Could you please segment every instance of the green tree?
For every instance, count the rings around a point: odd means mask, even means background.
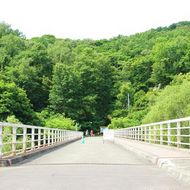
[[[55,128],[63,129],[68,130],[78,130],[77,124],[73,120],[69,118],[65,118],[64,116],[60,114],[55,114],[57,115],[53,115],[47,119],[46,118],[45,125],[46,127]]]
[[[154,59],[155,61],[152,67],[153,67],[152,79],[155,84],[162,84],[162,87],[170,83],[176,74],[182,73],[186,73],[190,71],[190,66],[189,51],[190,53],[189,37],[183,36],[179,36],[178,38],[172,39],[156,44],[156,45],[153,50]]]
[[[23,51],[12,60],[10,64],[6,69],[5,73],[5,77],[7,81],[11,81],[15,82],[18,86],[22,88],[26,91],[27,95],[36,111],[40,111],[44,108],[47,107],[48,103],[49,92],[51,84],[51,80],[52,68],[53,68],[51,60],[49,57],[45,46],[34,40],[34,41],[28,43],[28,49],[24,51]]]
[[[13,83],[6,83],[2,81],[0,81],[0,119],[1,121],[6,120],[7,117],[11,115],[13,115],[20,121],[27,124],[39,124],[39,122],[36,116],[26,95],[25,91],[20,88],[19,88]]]

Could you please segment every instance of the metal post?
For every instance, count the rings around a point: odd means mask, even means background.
[[[57,143],[57,131],[56,129],[54,133],[55,137],[54,140],[55,138],[55,143]]]
[[[157,138],[156,133],[156,126],[154,126],[153,130],[154,128],[154,142],[155,144],[157,139],[156,136]]]
[[[148,134],[149,138],[149,143],[151,143],[151,127],[149,125],[149,130]]]
[[[60,140],[60,134],[58,129],[57,131],[57,141],[59,144]]]
[[[128,129],[129,133],[129,139],[131,139],[131,129]]]
[[[69,141],[70,139],[70,131],[67,131],[67,137]]]
[[[144,140],[146,143],[147,139],[147,128],[145,126],[144,131]]]
[[[27,134],[27,128],[23,128],[23,150],[24,154],[26,152],[26,148]]]
[[[126,129],[126,137],[128,140],[129,136],[129,131],[130,130]]]
[[[41,144],[41,130],[42,129],[38,128],[38,148],[40,148]]]
[[[61,134],[61,140],[63,143],[64,139],[64,131],[62,129]]]
[[[58,130],[58,142],[60,143],[61,140],[60,135],[60,130]]]
[[[3,155],[2,154],[4,153],[2,153],[3,139],[3,135],[2,137],[3,133],[3,127],[0,123],[0,159],[1,159]]]
[[[64,142],[66,138],[65,137],[65,129],[63,132],[63,140]]]
[[[126,138],[127,140],[129,135],[127,128],[126,130],[126,134],[125,132]]]
[[[46,131],[48,131],[44,129],[43,132],[43,147],[47,146],[46,145]]]
[[[59,143],[59,130],[56,131],[57,137],[57,143]]]
[[[56,130],[54,128],[53,133],[53,144],[57,143],[56,142]]]
[[[63,131],[60,131],[60,142],[63,142]]]
[[[50,135],[51,131],[52,130],[48,129],[48,146],[50,146]]]
[[[171,124],[169,122],[167,125],[168,130],[167,137],[168,141],[168,145],[171,145]]]
[[[31,148],[34,149],[35,147],[34,138],[35,128],[32,128],[32,135],[31,144]]]
[[[55,135],[56,143],[58,143],[59,136],[58,135],[58,130],[55,131],[56,137]]]
[[[160,124],[160,143],[162,146],[163,142],[163,124]]]
[[[12,129],[12,155],[15,156],[16,154],[16,133],[17,129],[18,128],[14,127]]]
[[[141,141],[144,141],[143,137],[144,139],[143,133],[144,129],[145,128],[141,127]]]
[[[177,147],[180,148],[181,140],[181,131],[180,122],[177,122]]]
[[[137,139],[139,142],[140,138],[140,128],[138,126],[137,131]]]
[[[51,143],[49,144],[53,145],[54,144],[54,140],[53,129],[49,132],[51,132],[50,135],[50,141]]]

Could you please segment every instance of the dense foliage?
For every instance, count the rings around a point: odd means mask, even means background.
[[[17,30],[13,30],[8,24],[0,23],[0,120],[4,120],[13,115],[17,119],[23,123],[43,125],[71,129],[76,129],[76,122],[82,130],[91,129],[98,130],[100,126],[110,124],[111,128],[127,127],[144,123],[187,116],[190,115],[190,78],[188,73],[190,72],[190,22],[180,22],[167,27],[162,27],[130,36],[119,36],[108,40],[104,39],[100,40],[82,40],[58,39],[51,35],[47,35],[30,39],[26,39],[22,33]]]

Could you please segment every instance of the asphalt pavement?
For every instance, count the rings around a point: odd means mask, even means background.
[[[130,151],[128,151],[118,145],[108,142],[103,143],[102,138],[100,137],[94,137],[90,138],[86,138],[84,145],[79,141],[73,143],[62,147],[49,153],[45,153],[32,159],[28,160],[20,165],[13,167],[0,168],[0,190],[69,190],[126,190],[130,189],[139,190],[189,190],[190,186],[183,184],[171,176],[165,171],[159,168],[147,160]]]

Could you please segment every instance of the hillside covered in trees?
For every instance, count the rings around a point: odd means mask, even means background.
[[[119,36],[111,39],[93,40],[88,39],[84,40],[58,39],[51,35],[46,35],[30,39],[26,39],[24,35],[17,30],[13,30],[10,26],[4,23],[0,23],[0,121],[6,121],[10,116],[23,123],[53,127],[72,129],[80,128],[81,130],[90,129],[98,130],[101,125],[110,125],[111,128],[126,127],[152,122],[188,116],[190,115],[190,22],[180,22],[166,27],[162,27],[133,35],[129,36]]]

